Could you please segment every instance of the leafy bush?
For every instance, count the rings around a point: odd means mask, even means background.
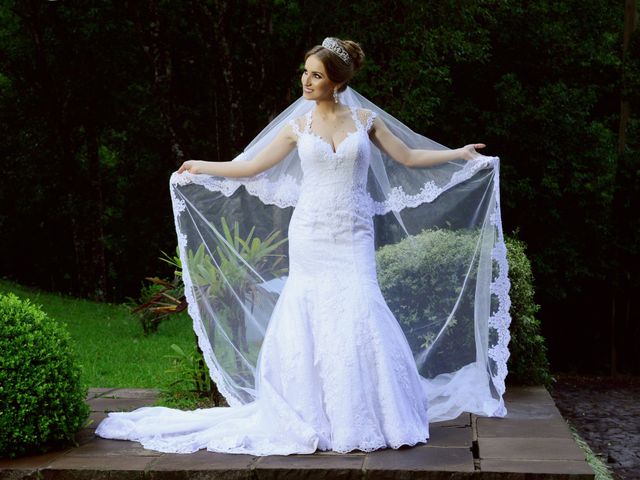
[[[376,254],[377,258],[379,283],[386,301],[405,331],[410,332],[409,339],[414,342],[411,346],[413,350],[428,348],[432,349],[429,359],[420,370],[421,374],[429,378],[444,372],[453,371],[475,360],[475,342],[469,321],[473,321],[473,289],[463,291],[454,317],[440,338],[454,337],[455,341],[441,341],[433,343],[444,319],[448,317],[461,292],[458,287],[469,270],[465,260],[471,258],[475,247],[475,236],[466,231],[438,230],[427,230],[398,243],[381,247]],[[472,270],[468,285],[474,285],[475,275]],[[455,346],[455,355],[451,355],[451,346]],[[412,333],[414,328],[418,330],[419,334]],[[461,357],[460,352],[466,353]]]
[[[90,409],[85,402],[87,389],[80,384],[80,370],[75,364],[69,342],[70,338],[65,328],[50,318],[38,307],[26,300],[22,300],[12,293],[0,296],[0,457],[12,457],[25,454],[45,451],[74,441],[75,434],[85,423]]]
[[[526,255],[524,242],[514,237],[507,237],[506,240],[509,269],[511,306],[510,311],[512,319],[510,328],[511,336],[509,347],[511,354],[508,365],[510,382],[525,384],[541,384],[548,385],[551,381],[547,351],[544,338],[540,333],[541,327],[540,322],[535,316],[540,307],[534,302],[534,281],[530,262]]]
[[[443,372],[451,371],[475,360],[475,348],[473,330],[468,323],[473,319],[473,287],[464,290],[445,288],[443,278],[463,279],[468,267],[462,259],[469,258],[475,247],[476,237],[472,231],[428,230],[396,244],[380,248],[376,254],[377,258],[379,283],[386,300],[405,330],[410,331],[421,322],[421,335],[409,335],[420,343],[411,347],[425,348],[431,346],[436,349],[430,357],[438,361],[426,362],[420,373],[431,377]],[[540,332],[540,323],[535,317],[538,308],[533,299],[533,278],[530,265],[524,251],[524,243],[509,237],[506,242],[508,253],[512,323],[510,328],[511,338],[509,346],[511,354],[508,365],[510,382],[534,384],[549,384],[550,377],[545,344]],[[443,337],[454,337],[455,341],[432,343],[443,319],[448,316],[460,292],[461,296],[457,309],[458,314],[443,333]],[[475,285],[475,274],[472,268],[468,286]],[[445,349],[455,345],[457,356],[452,356]],[[430,292],[430,295],[416,295],[416,292]]]

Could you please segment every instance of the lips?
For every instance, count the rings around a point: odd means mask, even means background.
[[[303,87],[303,91],[306,93],[311,93],[313,90],[306,87]]]

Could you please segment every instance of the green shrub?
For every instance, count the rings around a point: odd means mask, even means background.
[[[74,441],[75,433],[85,424],[89,411],[85,402],[86,390],[80,383],[80,374],[69,344],[70,338],[65,328],[50,318],[38,307],[10,293],[0,295],[0,456],[12,458],[19,455],[45,451]]]
[[[460,285],[470,266],[463,261],[470,258],[476,246],[476,231],[428,230],[396,244],[382,247],[377,251],[378,278],[384,297],[405,330],[411,332],[410,338],[419,344],[412,344],[412,348],[433,348],[420,373],[428,377],[455,370],[475,360],[475,342],[472,326],[468,323],[473,321],[473,301],[475,285],[475,269],[471,269],[466,290],[461,292],[459,287],[452,289],[446,285]],[[544,340],[540,333],[540,323],[535,317],[538,308],[533,299],[533,278],[529,262],[525,254],[523,242],[509,237],[506,241],[511,285],[510,295],[511,299],[510,356],[508,366],[510,382],[532,384],[548,384],[550,380]],[[443,321],[450,313],[459,295],[458,312],[440,338],[451,338],[456,340],[432,343]],[[421,329],[417,336],[411,331],[415,327]],[[443,278],[451,278],[454,282],[442,282]],[[447,349],[455,349],[455,356],[450,353]]]
[[[412,349],[431,348],[429,358],[419,372],[430,379],[443,372],[453,371],[475,360],[475,343],[472,326],[468,323],[473,321],[473,288],[463,291],[457,310],[457,315],[452,318],[447,329],[443,333],[439,342],[433,343],[444,320],[449,316],[461,292],[458,287],[469,270],[465,260],[471,258],[475,247],[475,236],[466,231],[438,230],[426,230],[421,233],[398,243],[381,247],[377,252],[378,280],[385,299],[399,322],[409,334]],[[474,285],[476,279],[473,273],[467,285]],[[445,341],[451,337],[456,341]],[[420,333],[413,332],[414,328]]]
[[[540,307],[534,302],[534,281],[530,262],[526,255],[524,242],[514,237],[506,237],[508,267],[511,284],[510,293],[511,305],[510,312],[512,320],[510,329],[511,337],[509,348],[511,355],[508,362],[509,378],[509,383],[532,384],[539,384],[548,385],[551,381],[545,341],[540,332],[541,328],[540,322],[535,316]]]

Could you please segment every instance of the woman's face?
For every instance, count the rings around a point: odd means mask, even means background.
[[[309,100],[321,100],[332,99],[333,91],[336,86],[328,77],[323,63],[314,55],[310,55],[305,62],[304,70],[302,74],[301,81],[303,89],[303,97]]]

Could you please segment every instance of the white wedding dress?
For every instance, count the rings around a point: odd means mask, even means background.
[[[202,449],[218,452],[260,455],[281,455],[328,450],[347,452],[354,450],[371,451],[381,448],[415,444],[428,441],[427,394],[403,331],[383,298],[377,281],[372,219],[366,207],[365,189],[371,146],[368,135],[375,113],[352,108],[352,130],[335,150],[312,130],[312,109],[304,117],[290,123],[298,138],[298,150],[304,175],[300,196],[289,227],[289,275],[269,322],[257,363],[256,401],[242,405],[185,411],[160,407],[146,407],[127,413],[112,413],[97,427],[96,434],[105,438],[139,441],[145,448],[166,452],[190,453]]]

